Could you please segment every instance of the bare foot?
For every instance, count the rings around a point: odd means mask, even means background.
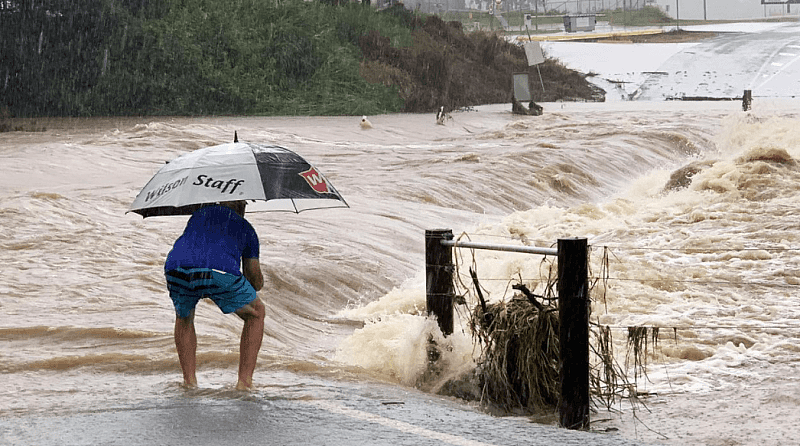
[[[238,381],[235,388],[239,391],[250,391],[255,390],[251,382],[249,385],[245,382],[241,380],[238,380]]]
[[[184,381],[181,386],[185,389],[189,390],[198,388],[197,381],[195,380],[193,381]]]

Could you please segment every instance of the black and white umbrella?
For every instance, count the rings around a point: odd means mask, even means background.
[[[228,201],[248,200],[247,212],[270,211],[288,211],[298,213],[305,210],[338,207],[349,207],[343,198],[317,169],[293,151],[279,146],[239,142],[235,142],[200,149],[180,156],[164,165],[138,194],[129,210],[145,217],[168,215],[190,215],[203,204]]]

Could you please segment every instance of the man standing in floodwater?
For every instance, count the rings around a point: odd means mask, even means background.
[[[192,214],[183,233],[176,241],[165,262],[165,273],[168,289],[176,311],[174,335],[185,387],[197,387],[196,368],[197,339],[194,324],[195,307],[201,298],[211,298],[224,314],[235,313],[244,321],[241,337],[237,390],[248,390],[252,388],[252,378],[263,337],[265,314],[265,307],[255,292],[264,286],[259,260],[259,241],[255,230],[244,217],[246,201],[230,201],[203,206]]]

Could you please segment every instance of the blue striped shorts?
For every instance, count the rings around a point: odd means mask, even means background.
[[[226,314],[234,312],[256,299],[256,291],[245,277],[207,268],[178,268],[165,272],[167,287],[178,317],[183,318],[188,317],[202,298],[209,298]]]

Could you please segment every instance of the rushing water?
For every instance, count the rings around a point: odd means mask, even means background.
[[[515,117],[505,104],[454,113],[443,127],[430,115],[370,116],[374,128],[362,131],[357,118],[167,118],[38,120],[44,131],[0,134],[0,313],[0,374],[0,415],[13,418],[70,413],[89,404],[99,410],[180,392],[181,379],[172,337],[174,318],[162,275],[164,257],[185,223],[186,217],[143,218],[126,210],[139,190],[162,163],[190,150],[231,140],[236,130],[240,139],[280,144],[298,152],[322,170],[352,208],[289,213],[247,214],[260,235],[265,288],[258,294],[267,306],[266,332],[254,383],[287,395],[314,386],[317,380],[383,381],[402,388],[418,385],[425,370],[427,339],[438,336],[435,323],[424,316],[424,230],[448,227],[474,241],[551,246],[560,237],[587,237],[592,248],[592,274],[599,276],[604,246],[609,252],[609,280],[595,285],[592,319],[612,328],[620,362],[624,364],[626,327],[642,325],[661,327],[659,344],[650,350],[647,377],[637,380],[646,408],[622,401],[616,411],[592,414],[598,428],[617,428],[625,437],[679,444],[779,444],[793,440],[800,394],[796,340],[800,332],[800,235],[796,210],[800,192],[800,119],[795,103],[759,103],[756,111],[743,113],[738,103],[546,104],[543,117]],[[197,309],[199,377],[201,389],[229,390],[235,382],[241,321],[204,302]],[[541,273],[541,256],[480,251],[461,253],[466,263],[474,260],[490,300],[509,299],[508,280],[520,276],[534,286]],[[451,375],[472,368],[477,354],[466,326],[458,327],[444,359]],[[694,161],[701,169],[686,188],[667,188],[672,173]]]

